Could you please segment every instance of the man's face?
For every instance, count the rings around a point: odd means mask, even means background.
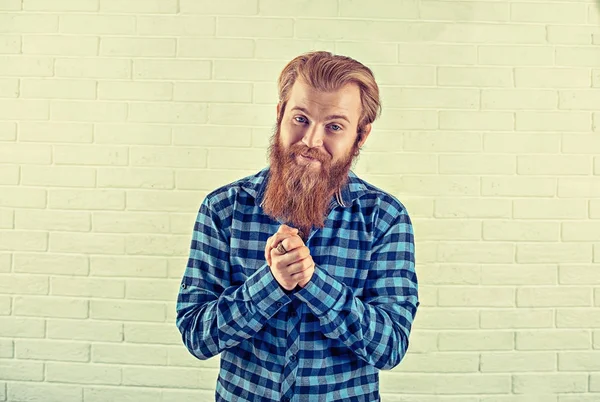
[[[361,108],[360,88],[355,84],[348,84],[333,92],[319,92],[299,79],[295,83],[292,88],[279,129],[279,143],[285,152],[291,151],[295,154],[294,161],[300,166],[314,171],[323,169],[323,165],[327,163],[333,165],[353,157],[355,145],[362,146],[367,136],[366,134],[360,143],[356,144],[358,136],[357,131]],[[277,111],[279,117],[280,109],[278,104]]]

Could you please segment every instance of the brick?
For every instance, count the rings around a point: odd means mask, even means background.
[[[515,253],[514,244],[486,242],[487,243],[471,243],[467,249],[461,243],[453,242],[439,243],[437,257],[437,261],[442,262],[451,262],[455,263],[459,262],[470,263],[510,263],[514,262],[514,257]]]
[[[46,362],[46,375],[45,380],[48,382],[55,382],[81,384],[98,384],[117,385],[121,383],[121,368],[116,366],[76,363]]]
[[[20,95],[22,98],[61,99],[96,99],[96,81],[90,80],[47,79],[36,79],[30,78],[21,80],[21,86]]]
[[[0,151],[0,163],[31,164],[42,164],[46,165],[51,163],[51,152],[52,148],[48,145],[28,144],[22,144],[16,143],[14,144],[2,144]]]
[[[156,280],[136,280],[127,280],[126,298],[129,300],[155,300],[172,301],[177,299],[180,280],[169,280],[165,281],[164,279]]]
[[[8,340],[0,339],[0,358],[13,358],[13,351],[14,347],[13,342],[12,340]],[[3,385],[1,389],[0,387],[0,398],[2,397],[2,393]]]
[[[377,129],[394,131],[401,130],[434,130],[439,127],[437,111],[427,111],[423,110],[417,111],[404,110],[398,108],[394,109],[388,108],[381,118],[377,123]]]
[[[18,33],[52,33],[58,31],[58,23],[59,19],[57,15],[25,13],[3,13],[0,17],[0,32],[4,32],[13,34]]]
[[[446,308],[442,309],[429,308],[423,312],[418,323],[415,323],[416,327],[426,329],[434,329],[438,330],[443,329],[478,329],[479,323],[478,313],[475,311],[468,311],[457,309],[450,309]]]
[[[557,328],[600,328],[600,312],[594,308],[589,309],[577,308],[566,308],[562,309],[557,309],[556,314],[556,324]]]
[[[263,81],[272,82],[277,77],[285,66],[285,62],[281,61],[277,62],[260,60],[217,60],[212,61],[214,74],[212,78],[216,80],[252,82]]]
[[[567,132],[590,131],[591,125],[591,114],[584,112],[542,112],[528,111],[526,112],[516,112],[516,127],[517,131],[560,131]]]
[[[510,218],[512,209],[510,200],[496,199],[492,199],[488,198],[484,199],[460,198],[439,199],[435,200],[434,216],[438,218]]]
[[[145,188],[168,189],[174,188],[174,176],[173,171],[165,169],[115,168],[98,169],[98,187],[113,188]]]
[[[250,149],[210,149],[208,153],[208,167],[212,169],[242,169],[246,168],[253,169],[262,169],[266,162],[266,158],[264,150]]]
[[[10,316],[11,317],[0,317],[0,336],[11,338],[44,338],[45,334],[45,320],[38,318],[26,318]]]
[[[590,200],[589,203],[589,214],[590,218],[595,219],[600,218],[600,200]],[[582,208],[585,209],[585,207]]]
[[[176,83],[174,91],[174,100],[179,101],[217,102],[251,103],[253,96],[253,89],[251,84],[247,83],[211,83]]]
[[[11,271],[12,259],[12,254],[5,253],[7,254],[0,254],[0,272],[3,273],[8,273]],[[0,210],[0,218],[2,215],[2,210]]]
[[[99,58],[87,58],[65,59],[57,58],[55,64],[55,72],[57,77],[88,78],[126,79],[131,77],[131,61],[122,59],[106,58]]]
[[[425,283],[428,283],[434,285],[476,285],[480,283],[480,276],[481,266],[474,264],[445,264],[431,264],[423,267],[418,278]]]
[[[586,89],[588,90],[565,90],[559,91],[560,102],[559,103],[559,108],[567,110],[598,110],[597,106],[600,102],[600,90]]]
[[[11,308],[12,300],[10,297],[6,296],[0,296],[0,316],[5,315],[10,315],[11,313]]]
[[[595,87],[600,87],[600,69],[596,69],[592,70],[592,86]]]
[[[121,210],[125,209],[125,192],[120,190],[104,190],[98,189],[90,190],[68,189],[51,189],[49,199],[49,207],[55,209],[93,210],[98,209]]]
[[[137,212],[135,213],[129,212],[125,214],[121,212],[96,212],[93,216],[93,224],[95,232],[112,233],[169,233],[169,217],[163,214],[141,213]]]
[[[46,190],[30,188],[4,187],[2,192],[0,194],[0,207],[36,208],[45,208],[46,204]]]
[[[59,165],[127,165],[128,161],[128,147],[103,146],[95,145],[91,146],[87,145],[56,145],[54,148],[54,162]]]
[[[22,1],[20,0],[2,0],[0,3],[0,10],[9,11],[17,11],[21,10]]]
[[[141,400],[145,402],[162,402],[163,400],[162,395],[164,391],[157,392],[157,390],[153,389],[145,390],[139,387],[128,387],[120,386],[117,388],[96,388],[87,386],[83,391],[83,397],[85,402],[104,402],[108,400],[112,401],[129,402],[133,402]]]
[[[199,385],[199,380],[203,370],[193,370],[189,368],[155,367],[148,368],[140,367],[123,367],[123,384],[127,385],[161,387],[184,388],[197,388]]]
[[[443,25],[444,29],[439,34],[438,40],[442,42],[463,42],[515,44],[545,44],[546,34],[544,27],[540,26],[520,24],[497,24],[475,23],[463,23],[461,24],[451,23]],[[428,27],[424,27],[425,32],[420,33],[421,41],[424,33],[430,32],[434,29],[431,25],[440,27],[441,23],[432,24]],[[410,36],[415,36],[416,32]]]
[[[441,86],[466,87],[511,87],[513,83],[512,69],[506,68],[476,67],[437,67],[437,84]]]
[[[71,299],[52,297],[33,296],[23,297],[14,297],[14,314],[22,316],[47,317],[68,318],[88,318],[88,301],[84,300]]]
[[[516,170],[516,161],[513,155],[475,155],[461,154],[459,155],[439,155],[439,173],[444,174],[514,174]]]
[[[543,352],[505,352],[501,353],[481,353],[481,372],[485,373],[502,372],[547,372],[556,370],[556,354]]]
[[[167,15],[137,15],[137,32],[139,35],[162,36],[174,36],[186,38],[189,36],[214,36],[216,29],[216,18],[213,16],[186,16],[178,14],[173,16]]]
[[[67,123],[45,122],[19,122],[19,142],[40,142],[91,143],[93,139],[93,125],[88,123]]]
[[[94,319],[106,320],[129,321],[145,321],[164,322],[166,315],[166,309],[163,303],[124,301],[91,300],[90,311],[90,317]]]
[[[584,134],[580,135],[574,134],[567,135],[562,135],[562,152],[565,153],[588,154],[598,154],[600,151],[600,137],[592,134]],[[577,156],[580,158],[582,156]]]
[[[249,128],[237,127],[202,126],[202,128],[191,126],[177,126],[173,128],[173,144],[179,146],[184,146],[188,145],[192,146],[211,147],[247,147],[251,146],[251,131]]]
[[[132,16],[121,16],[113,15],[109,16],[103,15],[82,15],[61,15],[59,22],[59,32],[71,34],[107,34],[112,35],[131,34],[135,34],[135,27],[136,19]]]
[[[47,323],[47,337],[51,339],[60,339],[72,341],[75,340],[87,341],[120,342],[123,340],[123,323],[84,320],[86,321],[76,320],[49,319]]]
[[[195,223],[196,214],[192,213],[185,213],[183,214],[170,214],[170,223],[169,232],[175,234],[189,234]]]
[[[401,173],[424,174],[437,172],[437,157],[434,155],[424,155],[397,153],[370,153],[362,155],[361,161],[365,164],[365,172],[384,174]],[[263,150],[243,150],[238,151],[239,157],[233,160],[242,160],[252,166],[258,167],[265,163],[265,155]],[[218,168],[228,168],[223,162],[221,150],[209,150],[209,166],[213,167],[214,161],[218,162]],[[235,168],[241,169],[244,165],[240,164],[234,164]]]
[[[189,13],[190,14],[225,15],[255,15],[258,11],[258,0],[233,0],[226,3],[218,3],[208,0],[180,0],[180,12],[183,14]]]
[[[511,20],[523,22],[538,22],[549,23],[549,22],[565,24],[571,24],[585,23],[587,20],[587,8],[585,4],[570,3],[558,4],[511,3]],[[543,12],[544,17],[540,17]]]
[[[440,350],[452,351],[471,350],[475,351],[494,350],[513,350],[513,340],[514,334],[511,332],[485,331],[470,332],[460,331],[445,331],[439,333],[439,346]]]
[[[518,329],[541,328],[552,328],[554,325],[554,312],[550,309],[530,309],[518,308],[520,309],[500,310],[502,309],[482,310],[480,313],[480,324],[482,329]]]
[[[545,307],[568,306],[592,306],[592,289],[588,288],[559,286],[552,287],[522,287],[517,290],[517,306],[532,307]]]
[[[44,364],[40,362],[35,362],[7,359],[3,359],[0,368],[0,376],[3,380],[24,381],[42,381],[44,378]]]
[[[508,21],[510,15],[509,4],[502,4],[479,2],[458,2],[432,1],[425,1],[420,3],[420,17],[429,20],[441,20],[456,21],[460,20],[465,21],[473,20],[480,21]]]
[[[598,371],[600,367],[600,352],[587,352],[564,352],[558,354],[559,371]]]
[[[590,88],[590,78],[588,69],[578,68],[544,67],[517,67],[515,70],[515,83],[516,87],[531,88]]]
[[[15,78],[0,78],[0,97],[5,98],[17,98],[19,95],[19,80]],[[0,52],[1,54],[1,49]]]
[[[125,341],[131,343],[141,343],[158,344],[177,345],[181,345],[181,335],[175,326],[170,324],[158,324],[136,323],[128,323],[123,324],[125,325]],[[197,363],[199,363],[197,359],[193,359]],[[185,354],[189,354],[186,350]]]
[[[562,225],[562,237],[561,235],[563,241],[600,241],[600,233],[598,232],[600,229],[600,222],[563,222]]]
[[[451,175],[445,176],[407,175],[401,177],[394,185],[390,185],[389,191],[393,191],[397,189],[401,190],[401,193],[418,194],[422,196],[472,196],[480,194],[480,180],[474,177],[468,176]]]
[[[591,26],[575,26],[553,25],[547,25],[548,41],[550,43],[574,45],[591,45],[594,32],[598,32],[598,28]]]
[[[123,102],[118,102],[92,101],[88,102],[74,101],[52,101],[51,108],[51,118],[54,120],[62,120],[88,122],[114,122],[125,121],[127,117],[127,104]]]
[[[338,2],[334,0],[325,0],[318,4],[308,2],[306,3],[296,2],[285,5],[275,0],[259,0],[258,15],[269,16],[284,17],[282,16],[293,17],[338,17]]]
[[[173,14],[178,12],[178,7],[177,0],[128,0],[126,3],[118,0],[100,0],[100,11],[107,13],[136,13],[143,14],[141,13],[162,14]]]
[[[14,141],[16,138],[16,131],[17,126],[16,123],[8,122],[0,122],[0,141]]]
[[[595,265],[591,264],[587,265],[569,264],[561,264],[559,268],[559,283],[567,285],[600,285],[600,272]]]
[[[151,147],[137,147],[130,150],[131,165],[145,167],[190,167],[199,168],[206,167],[207,159],[207,151],[201,148],[181,147]]]
[[[164,125],[127,123],[123,124],[103,123],[99,123],[94,125],[94,139],[96,143],[103,144],[119,144],[152,145],[167,145],[171,144],[171,127]]]
[[[237,170],[220,170],[216,169],[204,170],[191,170],[177,169],[176,173],[176,188],[184,190],[203,190],[210,191],[237,180],[242,177],[245,177],[252,174],[252,170],[243,171]]]
[[[580,350],[586,350],[590,348],[591,342],[590,332],[582,330],[569,330],[554,329],[550,330],[522,331],[516,332],[516,350]]]
[[[48,278],[40,276],[38,277],[32,277],[28,275],[20,275],[12,274],[8,275],[0,274],[0,294],[20,294],[43,295],[47,295],[49,287],[48,284]]]
[[[19,382],[11,382],[8,388],[8,395],[11,400],[20,401],[41,402],[45,402],[49,400],[54,400],[64,402],[81,402],[82,400],[83,391],[81,387],[74,385],[51,384],[45,383],[37,383],[27,382],[23,383]]]
[[[44,0],[23,0],[23,10],[28,11],[58,11],[62,12],[69,11],[98,11],[98,0],[58,0],[50,3]]]
[[[561,263],[582,263],[591,262],[592,258],[592,252],[591,247],[587,244],[571,244],[554,243],[550,244],[521,244],[517,245],[517,263],[556,263],[556,261],[561,261]]]
[[[180,256],[187,255],[189,252],[189,235],[183,235],[179,236],[175,235],[128,235],[126,241],[126,253],[132,255],[141,255]]]
[[[486,285],[553,285],[557,284],[557,274],[558,268],[556,265],[544,264],[534,264],[528,265],[524,264],[514,265],[496,265],[491,265],[483,266],[481,270],[481,284]]]
[[[540,155],[528,156],[517,156],[518,167],[517,172],[522,175],[575,175],[589,175],[592,170],[592,161],[590,157],[574,156]]]
[[[586,200],[568,199],[518,199],[514,201],[514,218],[521,219],[582,219],[586,218],[587,212]]]
[[[125,257],[103,256],[91,256],[91,267],[90,276],[129,277],[164,278],[167,276],[167,262],[164,258],[150,257],[135,257],[129,256]]]
[[[273,124],[276,118],[272,106],[262,105],[249,105],[227,104],[211,104],[209,112],[209,121],[214,124],[233,125],[243,125],[250,126],[254,125],[265,126]]]
[[[94,169],[82,167],[48,166],[23,166],[21,169],[21,184],[25,185],[49,187],[94,187],[96,182],[96,173]]]
[[[459,130],[486,130],[493,131],[512,130],[514,126],[514,114],[510,112],[471,111],[439,111],[440,129]]]
[[[206,123],[208,111],[205,104],[184,103],[140,102],[130,103],[130,107],[128,120],[135,122],[177,123]]]
[[[438,290],[438,306],[461,307],[511,307],[515,305],[515,293],[514,289],[503,287],[443,287]]]
[[[162,366],[167,365],[167,350],[163,347],[141,345],[119,344],[121,345],[109,344],[94,344],[92,347],[92,361],[102,363],[128,364],[143,365],[158,365]]]
[[[13,35],[0,35],[0,54],[16,54],[21,53],[21,45],[22,43],[21,36]]]
[[[481,222],[477,221],[472,221],[468,222],[452,220],[441,221],[436,219],[415,219],[414,224],[419,227],[419,232],[417,237],[421,240],[444,240],[448,239],[459,240],[479,240],[481,237]]]
[[[432,373],[438,371],[446,373],[458,373],[477,372],[479,368],[479,358],[478,354],[472,353],[434,353],[430,354],[407,354],[403,360],[398,372],[413,373]]]
[[[269,38],[257,38],[254,40],[255,44],[254,58],[259,59],[284,60],[288,61],[310,49],[316,49],[323,50],[335,53],[335,42],[326,40],[308,40],[294,39],[294,42],[287,39]],[[379,75],[378,83],[383,84],[384,82]],[[287,11],[294,8],[290,3],[290,7],[286,6]],[[305,3],[306,9],[310,8],[310,3]],[[417,74],[415,70],[412,71]]]
[[[0,230],[0,250],[13,251],[47,251],[48,247],[48,234],[45,232],[37,231],[15,230]]]
[[[51,282],[50,294],[61,296],[87,297],[94,298],[125,298],[125,282],[120,280],[92,278],[88,279],[84,278],[52,277]]]
[[[0,119],[5,120],[47,120],[49,116],[49,104],[46,100],[4,99],[0,99]],[[3,148],[9,146],[11,145],[3,145]],[[3,155],[1,152],[0,157]]]
[[[592,198],[600,196],[600,178],[594,177],[588,178],[572,178],[564,179],[562,178],[558,180],[558,196],[568,198],[579,198],[590,197]]]
[[[123,254],[125,250],[125,241],[123,236],[114,235],[89,233],[68,233],[52,232],[50,235],[50,251],[54,252],[73,253],[116,254]]]
[[[18,338],[15,342],[16,359],[26,359],[50,361],[62,361],[85,362],[89,361],[90,357],[90,344],[84,343],[65,341],[33,340],[20,340]]]
[[[98,98],[106,100],[157,100],[157,101],[173,99],[173,87],[171,83],[157,82],[143,82],[103,81],[98,83]]]
[[[472,379],[473,374],[446,374],[442,376],[438,374],[428,373],[423,373],[413,374],[405,373],[401,375],[384,372],[380,374],[381,378],[381,388],[396,395],[403,394],[418,394],[420,398],[413,401],[416,402],[431,402],[426,399],[421,399],[423,394],[429,394],[436,395],[436,399],[430,401],[439,400],[439,395],[463,394],[476,394],[491,393],[495,394],[506,393],[510,391],[510,376],[505,374],[499,375],[480,375],[480,381],[475,382]],[[460,401],[470,402],[472,401],[469,397],[461,396]]]
[[[464,109],[476,109],[479,105],[479,90],[471,89],[425,88],[402,88],[390,87],[387,91],[389,98],[388,107],[427,108]]]
[[[448,65],[473,65],[477,64],[477,47],[473,45],[459,44],[449,44],[445,45],[424,43],[422,44],[400,43],[398,46],[398,63],[403,64]]]
[[[554,64],[557,66],[582,67],[597,67],[599,59],[597,50],[592,46],[583,46],[579,47],[575,46],[562,46],[556,48],[556,59]]]
[[[481,194],[485,196],[492,196],[545,197],[550,197],[555,195],[556,189],[556,180],[552,178],[537,178],[515,177],[481,177]]]
[[[543,374],[517,374],[513,375],[513,391],[516,393],[522,393],[527,394],[545,392],[557,393],[562,392],[583,392],[587,391],[587,374],[564,374],[566,373],[554,374],[545,373]]]
[[[544,109],[556,109],[558,104],[558,96],[556,91],[547,90],[495,89],[482,89],[482,109],[510,110],[523,109],[543,110]],[[538,141],[543,141],[538,136]]]
[[[21,77],[36,76],[43,76],[47,77],[53,75],[53,59],[43,57],[15,56],[8,56],[0,55],[0,74],[3,76],[17,76]],[[43,107],[45,102],[37,101],[26,101],[30,106],[37,105],[38,108]],[[11,100],[12,103],[19,104],[19,101]]]
[[[178,57],[191,58],[252,58],[254,54],[254,41],[249,39],[206,38],[181,38],[178,42],[177,53]],[[236,36],[247,36],[245,35],[233,35]],[[219,23],[221,27],[221,18]],[[265,21],[260,21],[261,24]]]
[[[529,222],[507,221],[487,221],[483,223],[483,240],[489,240],[512,241],[558,241],[560,234],[560,227],[559,223],[551,222]]]
[[[15,253],[14,258],[14,272],[21,273],[26,273],[60,275],[87,275],[89,271],[89,265],[87,257],[81,256],[76,256],[53,254],[37,254]]]
[[[196,60],[133,60],[133,77],[143,79],[161,79],[184,80],[205,80],[211,78],[211,69],[212,64],[210,61]]]
[[[19,183],[20,171],[20,167],[13,165],[0,165],[0,184],[5,185],[16,185]]]
[[[562,394],[557,397],[559,398],[558,402],[595,402],[596,398],[598,397],[593,394],[587,394],[575,393],[577,394],[573,394],[569,395],[567,394]],[[589,389],[593,390],[593,385],[591,385]],[[594,378],[593,375],[589,378],[593,379],[591,380],[592,382]]]
[[[83,36],[79,37],[62,35],[46,35],[24,35],[22,50],[23,54],[48,55],[57,55],[64,54],[66,48],[71,56],[94,56],[98,54],[98,37]]]
[[[353,58],[359,60],[363,63],[387,63],[394,64],[398,61],[397,49],[397,45],[392,43],[373,43],[347,42],[340,41],[335,44],[336,54],[351,54]]]
[[[553,65],[554,55],[554,48],[550,46],[522,46],[492,45],[486,44],[479,47],[478,52],[478,63],[483,65],[514,66],[544,66]]]
[[[171,366],[196,367],[197,368],[219,368],[219,363],[216,359],[200,360],[190,354],[188,350],[184,348],[169,346],[168,349],[168,365]]]
[[[176,39],[172,38],[146,38],[124,37],[102,37],[100,44],[100,56],[107,56],[134,57],[174,57],[176,54]]]
[[[372,151],[379,152],[383,152],[391,150],[398,151],[402,150],[403,136],[394,130],[388,130],[386,131],[378,131],[378,135],[376,136],[369,137],[368,145],[363,145],[362,151],[364,155]]]

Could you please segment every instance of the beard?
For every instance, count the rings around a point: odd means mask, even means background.
[[[330,155],[308,147],[300,142],[293,144],[288,150],[283,147],[280,140],[280,126],[271,139],[271,143],[269,148],[270,172],[262,206],[265,212],[274,219],[278,219],[293,227],[299,228],[307,237],[312,227],[323,228],[331,200],[335,193],[347,183],[349,170],[359,153],[358,138],[350,153],[340,161],[332,163]],[[318,160],[320,163],[316,169],[311,166],[305,166],[298,164],[296,157],[300,155]]]

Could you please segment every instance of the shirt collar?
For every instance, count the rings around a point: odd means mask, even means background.
[[[349,170],[347,183],[336,193],[332,200],[333,206],[348,207],[353,204],[352,202],[368,192],[368,188],[360,178],[353,172]],[[262,205],[264,195],[270,172],[269,167],[266,167],[256,174],[248,178],[241,186],[247,193],[254,197],[257,205]]]

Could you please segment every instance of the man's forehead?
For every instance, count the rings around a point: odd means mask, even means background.
[[[353,86],[348,84],[335,91],[326,92],[315,89],[305,84],[296,85],[298,81],[292,89],[288,103],[288,110],[297,109],[307,111],[311,111],[322,113],[331,114],[348,115],[348,117],[356,113],[360,113],[361,102],[358,86]]]

